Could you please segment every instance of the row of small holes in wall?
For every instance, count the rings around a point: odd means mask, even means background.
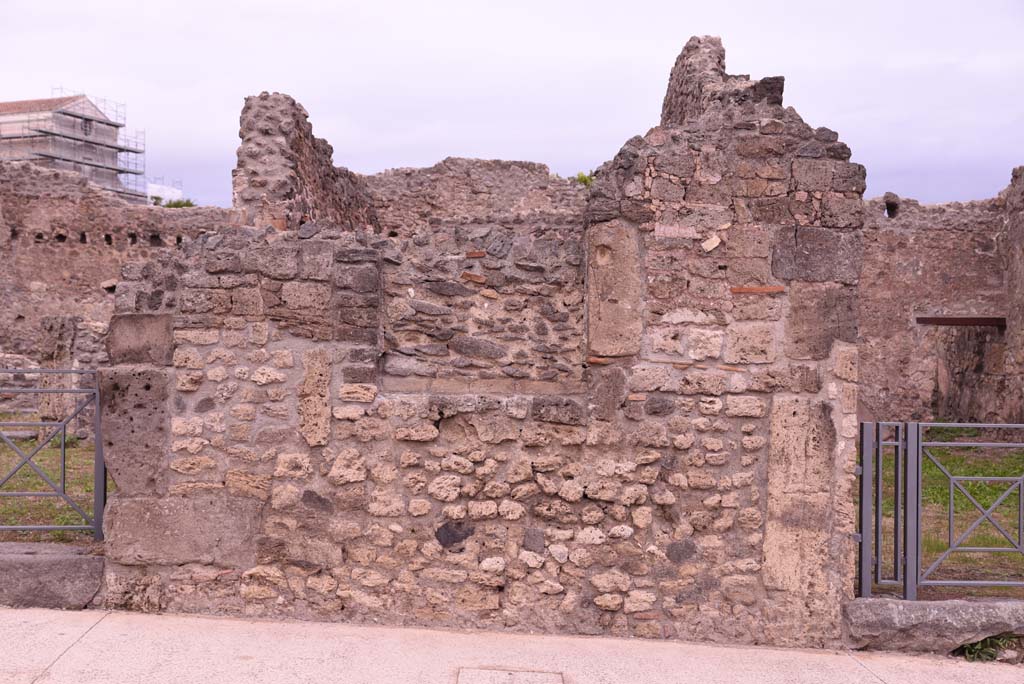
[[[149,246],[156,247],[162,247],[167,245],[159,234],[151,234],[148,239]],[[64,243],[68,241],[68,235],[59,233],[54,236],[54,241],[58,243]],[[139,236],[134,233],[129,233],[128,236],[129,245],[137,245],[139,241]],[[86,245],[89,241],[86,232],[80,232],[78,242]],[[113,236],[110,234],[103,234],[103,242],[107,245],[113,245]],[[41,243],[46,241],[46,236],[42,233],[36,233],[34,238],[36,243]],[[17,229],[11,229],[10,234],[11,241],[17,240],[20,234]],[[180,246],[183,242],[183,236],[176,236],[175,241],[175,245]]]

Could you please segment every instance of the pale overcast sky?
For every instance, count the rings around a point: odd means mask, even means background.
[[[853,150],[853,159],[868,166],[868,196],[888,191],[930,202],[991,197],[1008,184],[1012,166],[1024,164],[1024,8],[1022,0],[946,0],[772,3],[723,0],[516,2],[247,0],[243,2],[180,0],[160,2],[102,0],[0,0],[1,100],[48,97],[55,85],[127,102],[128,125],[146,130],[148,173],[182,180],[187,195],[204,204],[228,205],[240,110],[244,96],[265,90],[287,92],[307,107],[316,134],[333,143],[336,163],[365,174],[400,166],[429,166],[449,155],[541,161],[563,176],[594,168],[614,155],[625,140],[656,125],[672,62],[691,34],[721,35],[730,73],[786,76],[785,103],[795,107],[810,125],[833,127]]]

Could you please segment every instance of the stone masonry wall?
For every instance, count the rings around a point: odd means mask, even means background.
[[[725,75],[720,41],[693,38],[675,69],[666,102],[691,102],[601,168],[590,194],[536,165],[448,160],[430,170],[393,172],[364,180],[377,223],[361,214],[325,217],[310,194],[309,221],[256,211],[253,226],[203,236],[174,253],[125,269],[107,343],[112,362],[102,377],[108,463],[118,488],[107,509],[107,573],[101,604],[106,607],[777,644],[830,645],[840,642],[840,601],[852,593],[853,471],[857,392],[856,320],[864,172],[831,130],[810,128],[781,103],[781,80],[751,81]],[[278,135],[256,119],[251,130]]]
[[[728,75],[719,39],[694,38],[673,66],[659,126],[628,141],[587,187],[533,163],[458,159],[363,177],[333,165],[331,145],[314,136],[305,110],[287,95],[265,93],[245,100],[232,209],[163,209],[125,204],[71,175],[23,163],[0,167],[0,355],[15,365],[101,365],[107,459],[118,488],[107,511],[107,576],[100,603],[106,607],[798,645],[839,644],[841,603],[853,593],[853,471],[857,418],[1024,420],[1024,348],[1019,311],[1024,273],[1024,171],[994,200],[925,207],[894,196],[863,202],[865,172],[832,130],[810,127],[783,103],[783,79]],[[1008,329],[920,327],[919,315],[1008,316]]]
[[[1002,195],[1006,203],[1007,233],[1007,278],[1008,282],[1007,329],[1005,341],[1005,372],[1007,376],[1005,398],[1002,416],[1003,420],[1019,423],[1024,422],[1024,166],[1014,168],[1010,185]]]
[[[930,206],[889,195],[889,214],[884,197],[867,202],[860,309],[861,417],[869,420],[992,419],[998,412],[998,377],[1001,372],[1002,334],[995,328],[952,328],[917,324],[917,316],[1006,316],[1007,307],[1005,202],[1000,199]],[[965,371],[980,363],[989,369],[975,377]]]
[[[598,175],[588,213],[588,298],[590,350],[602,369],[591,395],[605,397],[624,385],[621,421],[638,426],[642,447],[673,447],[659,462],[669,490],[660,511],[680,510],[679,523],[664,530],[672,541],[694,552],[683,565],[695,571],[696,586],[673,598],[673,582],[660,583],[662,609],[670,616],[688,616],[685,597],[699,596],[697,614],[713,613],[721,628],[775,643],[825,643],[838,632],[840,600],[851,592],[852,473],[856,427],[856,310],[865,169],[849,162],[849,150],[829,129],[813,129],[781,104],[781,78],[764,85],[724,75],[719,41],[694,39],[689,43],[672,75],[689,73],[688,53],[716,67],[702,71],[700,97],[690,97],[680,117],[678,92],[670,84],[661,127],[630,141]],[[675,627],[688,638],[700,634]]]
[[[246,224],[268,224],[280,229],[296,229],[304,224],[322,222],[354,229],[375,225],[376,220],[363,186],[359,179],[347,169],[334,167],[332,159],[333,149],[327,142],[314,136],[305,110],[287,95],[263,92],[259,95],[246,98],[240,119],[241,143],[237,153],[237,165],[233,173],[233,206],[244,212]]]
[[[430,169],[392,171],[365,179],[376,198],[376,211],[395,248],[384,258],[384,387],[404,391],[530,391],[559,393],[581,388],[584,350],[582,229],[586,187],[551,175],[543,164],[449,159]]]
[[[44,318],[55,316],[74,316],[88,329],[102,335],[114,307],[114,290],[123,264],[174,249],[182,242],[237,222],[237,212],[216,208],[193,208],[171,209],[130,204],[99,189],[77,174],[49,169],[27,162],[0,163],[0,301],[0,352],[24,355],[43,362],[39,341],[44,338]],[[76,359],[91,368],[106,359],[90,350]]]

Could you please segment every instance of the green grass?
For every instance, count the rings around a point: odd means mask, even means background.
[[[949,548],[950,479],[930,459],[923,455],[921,491],[922,509],[921,534],[922,568],[926,569]],[[1024,472],[1024,448],[948,447],[925,447],[953,477],[1020,477]],[[1024,580],[1024,555],[1013,552],[992,552],[978,553],[954,551],[938,567],[930,578],[948,580],[959,579]],[[883,456],[882,499],[883,527],[883,556],[887,577],[892,573],[892,528],[895,494],[894,453],[888,447]],[[1009,596],[1024,599],[1024,590],[1013,588],[977,588],[921,587],[922,598],[945,598],[957,596]],[[968,498],[954,487],[953,504],[953,536],[956,541],[982,514]],[[991,514],[1015,541],[1019,538],[1018,519],[1019,492],[1015,487]],[[1011,482],[971,481],[960,484],[986,510],[1013,484]],[[1010,548],[1014,546],[986,519],[959,546]],[[974,428],[929,428],[925,436],[926,441],[1002,441],[984,435],[981,430]]]
[[[0,496],[0,526],[13,525],[81,525],[86,523],[74,509],[59,497],[26,496],[20,497]],[[94,455],[92,444],[68,439],[66,453],[66,491],[71,499],[91,516],[93,506],[93,471]],[[45,541],[86,543],[92,540],[92,531],[0,531],[0,541]],[[0,494],[7,492],[47,492],[53,490],[27,463],[0,490]],[[59,439],[55,438],[33,458],[33,462],[56,484],[61,484]],[[22,459],[7,445],[0,442],[0,477],[4,476]],[[20,440],[15,443],[27,454],[36,446],[35,440]],[[108,492],[112,491],[113,484],[108,476]]]

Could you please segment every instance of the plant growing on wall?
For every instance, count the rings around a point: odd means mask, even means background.
[[[178,208],[193,207],[197,206],[192,200],[188,198],[164,201],[162,197],[158,196],[153,196],[152,198],[153,205],[168,208]]]
[[[572,179],[581,184],[589,188],[592,184],[594,180],[595,175],[593,171],[586,173],[581,171]]]

